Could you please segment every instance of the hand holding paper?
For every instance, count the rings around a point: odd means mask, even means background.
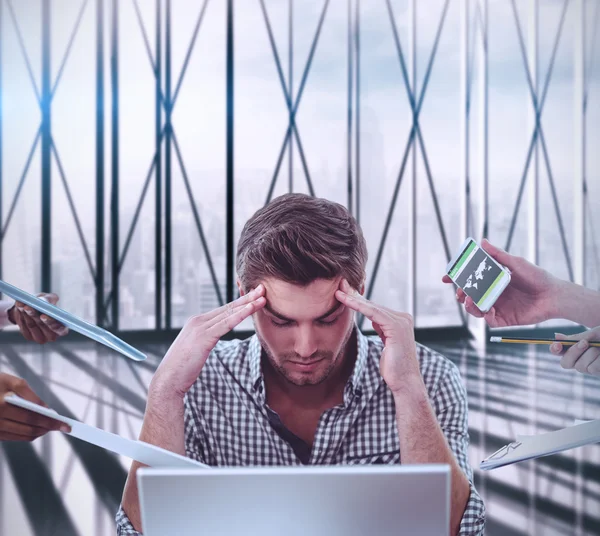
[[[100,429],[61,415],[51,409],[29,401],[15,395],[5,396],[5,402],[14,406],[46,417],[47,420],[53,420],[59,424],[53,429],[58,429],[61,422],[71,427],[71,431],[66,433],[72,436],[108,450],[114,453],[128,457],[141,463],[153,467],[166,467],[170,468],[183,467],[208,467],[203,464],[191,459],[144,442],[127,439],[120,436]]]

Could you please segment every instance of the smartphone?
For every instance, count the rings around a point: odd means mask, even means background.
[[[509,270],[499,264],[480,247],[473,238],[468,237],[459,250],[447,265],[446,273],[454,283],[464,291],[467,296],[471,297],[481,312],[488,312],[510,282],[511,278]]]

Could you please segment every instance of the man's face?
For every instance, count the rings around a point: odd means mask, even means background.
[[[339,288],[340,278],[332,280],[317,280],[304,287],[273,279],[263,281],[266,291],[266,306],[253,315],[257,335],[272,367],[288,381],[296,385],[316,385],[324,381],[343,360],[345,348],[354,328],[354,313],[335,298],[335,291]]]

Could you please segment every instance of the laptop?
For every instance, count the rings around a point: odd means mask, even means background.
[[[144,536],[162,536],[176,534],[180,536],[214,535],[275,536],[322,536],[407,535],[438,536],[449,533],[450,499],[450,466],[443,464],[422,465],[369,465],[262,467],[231,467],[199,469],[140,468],[137,473]]]

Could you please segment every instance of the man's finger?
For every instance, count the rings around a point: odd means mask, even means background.
[[[595,341],[600,339],[597,329],[591,329],[593,330],[588,330],[578,333],[567,336],[567,335],[560,333],[555,333],[554,338],[558,340],[571,341],[579,341],[583,340],[590,341]],[[560,355],[571,347],[571,345],[565,345],[555,342],[550,347],[550,352],[556,355]]]
[[[215,324],[206,330],[212,337],[219,338],[223,336],[233,329],[243,321],[264,306],[266,302],[266,298],[262,296],[251,302],[246,304],[242,307],[236,308],[235,312],[227,315]]]
[[[31,336],[31,340],[39,344],[42,344],[46,342],[46,339],[42,332],[39,328],[34,318],[25,313],[21,315],[19,323],[19,327],[26,326]]]
[[[34,342],[38,343],[39,344],[43,344],[47,342],[47,340],[45,336],[37,325],[33,325],[35,326],[28,326],[30,332]]]
[[[457,287],[456,294],[456,299],[462,304],[464,304],[467,296],[462,289],[458,288]]]
[[[39,312],[30,306],[26,305],[25,305],[23,309],[23,311],[27,317],[34,319],[39,318]]]
[[[565,349],[567,347],[558,342],[555,342],[550,345],[550,352],[554,354],[555,355],[561,355]],[[567,340],[567,336],[561,333],[555,333],[554,338],[558,340]]]
[[[600,356],[598,356],[588,367],[588,373],[593,375],[596,376],[600,376]]]
[[[584,374],[589,373],[589,367],[600,355],[600,348],[591,347],[586,351],[585,351],[577,361],[574,366],[577,371]]]
[[[59,298],[56,294],[52,293],[41,293],[36,296],[54,305],[56,305],[59,300]]]
[[[59,336],[63,336],[67,334],[69,330],[66,326],[59,322],[51,318],[44,314],[40,315],[40,319],[46,327]]]
[[[467,296],[464,303],[465,305],[465,309],[468,313],[477,318],[483,318],[484,314],[477,307],[471,297]]]
[[[487,313],[485,313],[483,317],[489,327],[494,328],[498,327],[502,327],[500,322],[496,316],[496,310],[493,306]]]
[[[381,326],[375,322],[372,322],[373,327],[376,332],[382,340],[383,341],[385,342],[385,337],[381,328]]]
[[[22,424],[31,427],[35,427],[47,431],[59,430],[64,427],[69,427],[65,423],[45,416],[26,409],[15,406],[7,402],[3,402],[1,413],[3,419]]]
[[[482,249],[495,259],[495,260],[509,268],[512,263],[513,256],[508,253],[502,249],[490,243],[487,239],[483,239],[481,245]]]
[[[26,437],[30,439],[34,439],[43,435],[50,430],[43,428],[6,419],[0,419],[0,433],[9,433]]]
[[[204,325],[207,330],[220,323],[222,320],[234,315],[245,308],[248,305],[253,303],[259,299],[266,299],[261,296],[255,300],[244,304],[235,305],[236,302],[232,302],[228,304],[231,307],[228,307],[217,316],[213,316],[210,320],[206,321]]]
[[[21,324],[17,323],[20,329],[20,331],[22,335],[26,340],[34,342],[34,338],[29,329],[25,324],[21,322]]]
[[[444,275],[442,278],[442,280],[443,282],[448,284],[449,283],[454,283],[448,275]]]
[[[40,318],[36,323],[38,328],[41,332],[44,337],[44,342],[53,342],[57,340],[58,334],[49,328]]]
[[[567,349],[563,356],[561,360],[561,366],[566,369],[574,368],[575,364],[577,361],[589,347],[589,342],[584,339]]]
[[[264,285],[259,284],[256,288],[235,300],[220,307],[203,315],[203,318],[207,321],[212,320],[230,311],[232,311],[239,306],[248,304],[264,294]]]
[[[0,441],[31,441],[31,438],[25,437],[27,436],[22,436],[9,433],[4,433],[0,431]]]
[[[583,340],[592,341],[600,339],[600,337],[596,329],[591,329],[585,331],[567,336],[560,334],[566,340]],[[557,335],[559,334],[554,334]]]
[[[351,309],[362,314],[373,322],[377,323],[382,327],[390,322],[391,317],[368,300],[360,295],[350,295],[340,290],[336,291],[336,298]]]

